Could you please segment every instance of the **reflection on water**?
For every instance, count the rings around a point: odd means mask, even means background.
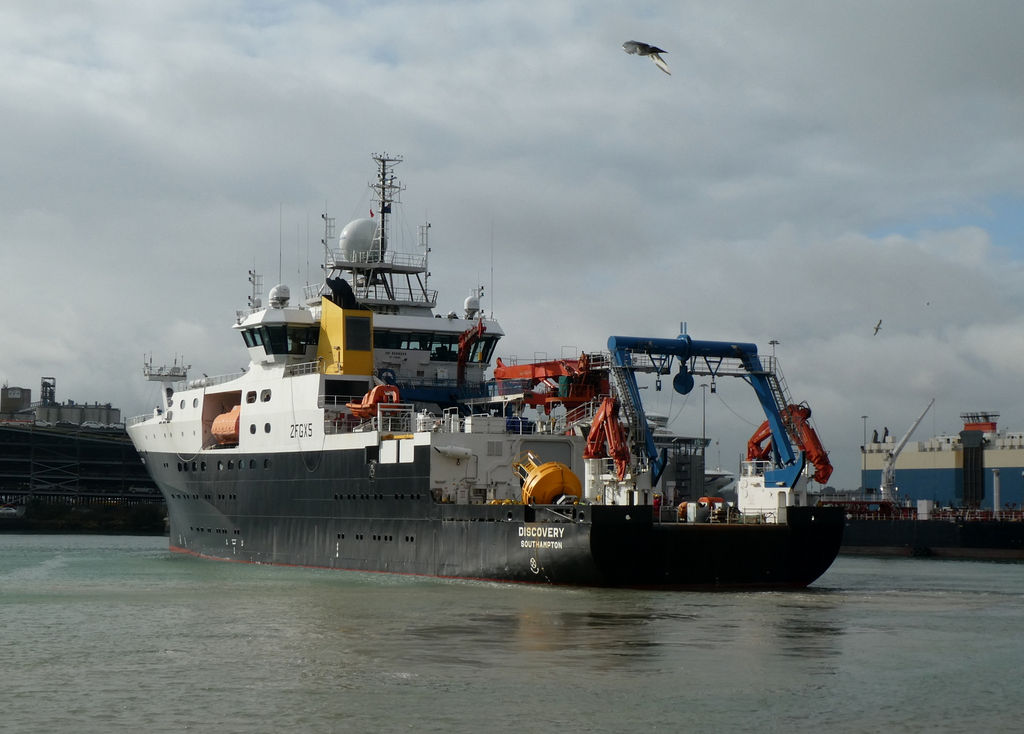
[[[395,643],[404,649],[403,659],[411,665],[456,665],[486,669],[497,662],[527,667],[557,665],[567,669],[585,668],[593,671],[644,670],[673,675],[710,662],[719,668],[743,665],[744,661],[777,658],[829,659],[840,655],[844,628],[835,618],[841,598],[838,594],[768,593],[722,594],[549,589],[524,590],[442,583],[432,589],[417,588],[418,609],[409,606],[386,636],[386,644]]]
[[[1024,649],[1024,578],[1020,566],[911,560],[841,559],[816,587],[798,592],[684,593],[533,587],[216,563],[169,555],[158,539],[0,538],[0,620],[10,644],[4,662],[19,674],[6,682],[7,725],[19,731],[70,730],[85,732],[144,727],[151,731],[440,731],[582,729],[595,732],[651,729],[836,731],[953,729],[1000,731],[1013,722],[994,695],[1014,679]]]

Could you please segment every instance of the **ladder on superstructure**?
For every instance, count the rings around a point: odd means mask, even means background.
[[[645,443],[646,431],[646,416],[642,405],[637,400],[633,392],[629,388],[629,383],[625,372],[633,367],[616,365],[615,360],[609,360],[609,368],[613,395],[618,399],[619,406],[625,415],[628,432],[628,440],[632,455],[638,459],[640,464],[640,472],[648,469],[648,460]]]
[[[793,443],[798,446],[801,444],[800,434],[795,422],[788,409],[789,405],[794,404],[784,377],[778,365],[777,359],[773,356],[765,358],[768,363],[766,370],[766,377],[769,388],[779,410],[782,421]]]

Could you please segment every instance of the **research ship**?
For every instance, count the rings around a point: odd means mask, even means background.
[[[249,353],[250,364],[242,373],[188,381],[183,367],[145,367],[149,377],[162,382],[161,404],[150,414],[126,421],[130,435],[167,502],[170,549],[211,559],[490,581],[660,589],[805,587],[826,572],[838,553],[843,529],[843,511],[809,505],[802,435],[790,417],[788,390],[771,357],[763,364],[753,343],[697,341],[684,333],[672,338],[609,337],[606,350],[529,363],[494,359],[503,328],[482,309],[483,288],[475,287],[461,312],[436,313],[437,293],[428,287],[428,225],[421,226],[415,252],[400,252],[392,243],[389,221],[403,188],[393,171],[402,158],[376,154],[375,207],[336,234],[333,219],[324,214],[324,282],[307,288],[296,306],[284,284],[272,288],[265,308],[256,293],[234,324]],[[693,390],[695,375],[742,378],[751,385],[768,419],[769,448],[744,466],[735,505],[712,495],[668,506],[658,489],[666,458],[643,407],[640,382],[673,374],[672,386],[682,394]]]

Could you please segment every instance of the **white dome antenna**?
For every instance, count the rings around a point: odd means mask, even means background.
[[[464,306],[465,318],[469,320],[482,317],[481,300],[484,293],[484,286],[479,286],[464,300]]]
[[[278,309],[287,308],[290,298],[290,290],[287,285],[282,284],[278,284],[271,289],[269,296],[269,300],[271,308]]]

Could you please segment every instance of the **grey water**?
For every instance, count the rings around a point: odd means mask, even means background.
[[[1020,731],[1021,664],[1024,660],[1024,564],[841,557],[819,581],[803,592],[691,593],[536,587],[223,563],[172,554],[161,537],[0,535],[0,730],[15,732],[555,732],[741,732],[977,732]]]

